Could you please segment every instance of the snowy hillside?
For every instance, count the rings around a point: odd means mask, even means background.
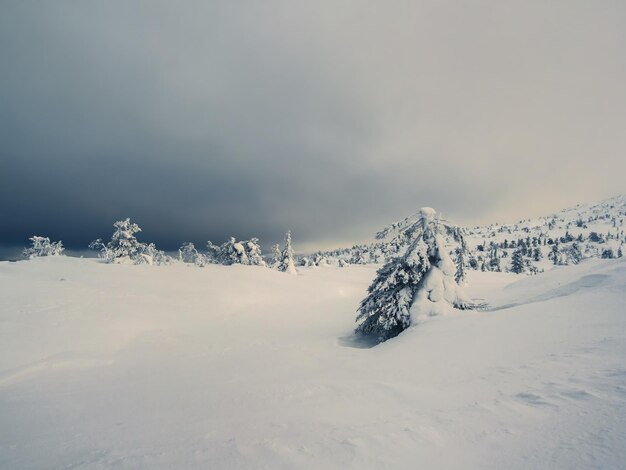
[[[535,274],[549,269],[553,266],[575,264],[586,258],[617,258],[623,256],[623,246],[626,241],[624,230],[624,220],[626,216],[626,195],[620,195],[592,204],[581,204],[544,217],[522,220],[514,224],[494,224],[469,228],[460,226],[468,250],[463,256],[467,268],[473,270]],[[409,242],[402,233],[417,220],[418,213],[386,227],[376,234],[377,241],[370,244],[354,246],[350,249],[328,251],[305,258],[310,265],[313,259],[335,264],[340,260],[353,264],[380,263],[404,250]],[[453,256],[456,245],[454,240],[450,240],[450,251]],[[516,251],[518,259],[516,266],[513,259]]]
[[[489,302],[489,311],[456,313],[422,321],[395,338],[371,349],[353,337],[355,311],[375,273],[375,266],[299,270],[297,277],[256,266],[162,266],[105,264],[93,259],[49,257],[14,263],[0,262],[0,469],[73,468],[247,468],[253,469],[336,468],[620,468],[626,460],[626,261],[591,259],[574,266],[558,266],[538,276],[522,277],[509,273],[470,271],[468,287],[471,297]],[[551,230],[579,232],[572,224],[581,214],[567,211]],[[587,231],[616,232],[607,217],[586,221]],[[476,228],[472,237],[509,237],[508,229],[492,234]],[[544,220],[523,222],[531,233]]]

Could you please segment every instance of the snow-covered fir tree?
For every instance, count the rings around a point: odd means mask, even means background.
[[[141,246],[134,235],[142,230],[136,223],[132,223],[128,217],[124,220],[115,222],[114,227],[115,229],[108,247],[115,259],[127,258],[132,259],[136,255]]]
[[[355,264],[359,265],[362,264],[366,264],[370,261],[369,257],[369,253],[365,251],[361,248],[359,247],[355,247],[352,256],[350,260],[350,264]]]
[[[263,266],[267,266],[262,256],[261,249],[258,238],[253,238],[247,241],[242,242],[246,253],[248,264],[252,265]]]
[[[242,264],[249,264],[249,260],[243,244],[236,241],[235,237],[230,237],[228,241],[223,244],[220,248],[219,259],[220,263],[225,265]]]
[[[61,241],[53,242],[52,243],[48,237],[34,236],[28,239],[31,241],[32,246],[23,250],[23,256],[29,259],[32,259],[37,257],[54,256],[63,255],[64,249]]]
[[[498,253],[498,250],[496,246],[492,246],[489,253],[489,258],[487,268],[490,271],[497,272],[501,272],[501,268],[500,257]]]
[[[293,250],[291,244],[291,233],[292,232],[288,231],[285,236],[285,243],[283,249],[280,254],[280,258],[278,263],[276,267],[279,271],[284,272],[291,274],[297,274],[293,257]]]
[[[456,261],[455,259],[456,268],[455,277],[455,281],[461,286],[465,283],[466,275],[465,269],[466,263],[466,259],[469,257],[468,248],[460,229],[458,229],[455,238],[459,241],[459,246],[455,249]]]
[[[142,230],[137,224],[131,222],[129,217],[124,220],[117,221],[113,224],[114,228],[114,232],[112,236],[111,241],[105,244],[101,239],[94,240],[88,247],[101,251],[99,256],[107,262],[135,262],[136,256],[140,249],[140,244],[134,235]]]
[[[179,260],[184,263],[191,264],[195,264],[197,258],[199,254],[192,242],[184,242],[179,249]]]
[[[207,241],[207,251],[205,255],[205,264],[220,264],[220,246],[214,244],[210,241]]]
[[[319,267],[329,266],[329,262],[327,258],[324,254],[320,253],[316,253],[313,258],[313,265]]]
[[[421,208],[418,220],[403,230],[403,236],[409,237],[413,240],[404,253],[389,260],[377,272],[377,276],[368,289],[368,294],[359,305],[356,332],[362,335],[376,335],[381,342],[395,336],[412,324],[419,317],[439,314],[450,308],[468,309],[473,306],[454,279],[456,268],[447,252],[443,238],[443,233],[454,233],[455,228],[440,221],[432,208]]]
[[[511,272],[518,274],[524,273],[526,271],[526,267],[522,253],[521,249],[517,248],[513,253],[511,261],[511,269],[510,267]]]
[[[566,264],[579,264],[583,258],[583,255],[577,242],[573,242],[566,252]]]
[[[611,259],[615,258],[615,253],[613,249],[609,247],[602,250],[601,257],[603,259]]]
[[[105,244],[100,238],[90,243],[89,248],[94,249],[99,251],[99,257],[110,263],[156,264],[169,264],[171,260],[164,252],[157,249],[154,244],[148,244],[140,243],[134,235],[142,230],[137,224],[133,223],[128,218],[114,223],[114,232],[110,241]]]
[[[548,259],[552,261],[554,265],[562,264],[561,263],[561,255],[558,242],[554,242],[552,246],[551,250],[548,256]]]
[[[281,256],[281,252],[280,245],[275,243],[272,247],[272,253],[270,263],[270,267],[273,268],[277,269],[278,265],[280,264]]]

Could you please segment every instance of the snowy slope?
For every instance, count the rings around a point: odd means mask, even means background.
[[[626,459],[626,265],[620,260],[588,260],[577,266],[558,267],[537,277],[520,277],[508,273],[470,272],[469,293],[490,302],[490,311],[461,313],[426,320],[384,344],[367,349],[352,338],[356,308],[374,274],[374,266],[301,270],[297,277],[258,267],[213,265],[200,269],[179,264],[167,267],[108,265],[90,259],[46,258],[16,263],[0,262],[0,467],[9,469],[52,468],[259,468],[619,468]]]
[[[624,230],[624,221],[626,217],[626,195],[620,195],[596,203],[580,204],[543,217],[522,220],[514,224],[494,224],[465,229],[466,239],[471,250],[478,256],[476,249],[481,245],[485,247],[485,251],[494,243],[498,245],[499,255],[504,257],[502,264],[503,271],[508,267],[514,247],[506,248],[506,241],[510,242],[522,239],[531,241],[538,240],[542,258],[538,261],[529,259],[529,263],[541,270],[551,269],[554,263],[548,259],[552,241],[559,242],[559,251],[567,253],[573,242],[578,242],[585,258],[601,257],[606,250],[610,250],[613,257],[617,256],[618,250],[626,241]],[[569,264],[567,256],[562,256],[560,264]],[[546,240],[549,246],[540,243]],[[564,240],[568,235],[572,240]],[[533,247],[539,246],[532,242]]]
[[[550,269],[555,265],[577,264],[578,260],[573,258],[571,251],[575,244],[583,258],[618,258],[625,251],[626,237],[624,230],[624,221],[626,217],[626,195],[620,195],[595,203],[578,205],[547,216],[521,220],[513,224],[494,224],[472,227],[459,227],[469,250],[464,256],[467,269],[504,272],[511,270],[513,253],[521,248],[525,267],[524,272],[534,274]],[[397,222],[389,225],[376,234],[377,241],[369,244],[356,245],[349,249],[340,249],[324,252],[317,255],[336,264],[340,259],[355,264],[380,263],[406,249],[410,240],[403,239],[402,232],[416,222],[418,213]],[[450,254],[454,257],[458,242],[455,237],[448,237]],[[555,263],[551,253],[555,247],[557,252]]]

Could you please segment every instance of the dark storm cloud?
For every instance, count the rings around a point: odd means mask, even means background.
[[[259,236],[268,244],[290,227],[302,245],[344,244],[365,238],[386,223],[414,212],[420,205],[433,205],[451,218],[466,223],[536,214],[585,199],[604,197],[623,190],[626,115],[624,5],[619,2],[469,2],[191,2],[3,2],[0,18],[0,151],[0,244],[21,244],[33,233],[45,234],[77,247],[109,234],[112,221],[131,215],[144,229],[144,239],[173,249],[183,241]]]

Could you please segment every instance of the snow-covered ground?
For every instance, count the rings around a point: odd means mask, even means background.
[[[303,269],[297,277],[251,266],[209,266],[203,269],[177,264],[169,267],[109,265],[90,259],[55,257],[0,265],[0,467],[10,469],[51,468],[265,468],[269,469],[316,468],[622,468],[626,459],[626,260],[591,260],[576,266],[557,267],[539,276],[527,277],[506,273],[470,272],[469,294],[489,302],[490,310],[430,318],[373,349],[352,338],[356,309],[374,275],[375,266]]]

